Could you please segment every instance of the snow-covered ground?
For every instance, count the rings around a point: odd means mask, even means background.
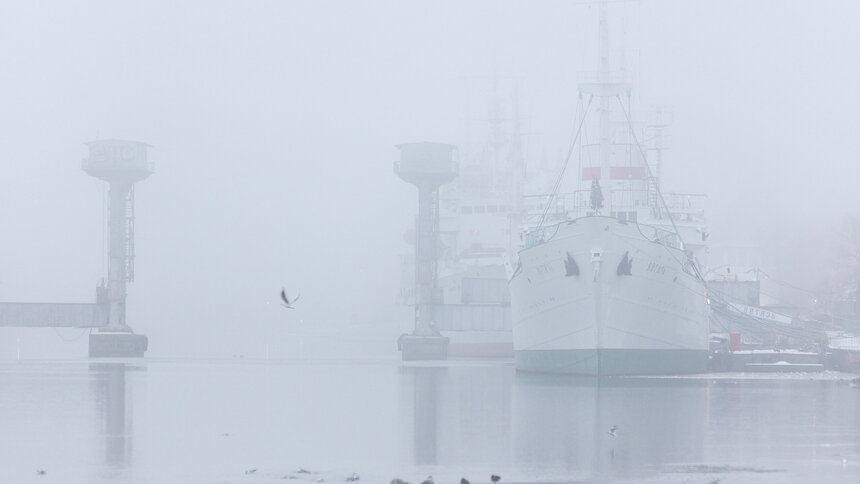
[[[686,379],[709,380],[803,380],[826,381],[850,381],[858,377],[854,374],[835,371],[824,371],[822,372],[783,372],[777,373],[755,372],[724,372],[700,374],[684,375],[650,376],[644,377],[628,377],[638,379]]]

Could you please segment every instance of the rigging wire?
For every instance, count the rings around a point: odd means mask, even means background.
[[[85,328],[74,328],[77,329],[84,329],[80,332],[76,332],[70,337],[66,337],[61,334],[58,327],[53,327],[52,329],[57,337],[61,340],[65,342],[69,342],[78,341],[87,335],[91,333],[91,328],[89,331]]]
[[[563,179],[577,140],[579,139],[586,116],[594,97],[590,96],[589,101],[584,110],[578,126],[575,135],[571,141],[568,151],[561,169],[556,181],[538,225],[538,229],[542,228],[546,219],[546,217],[558,194],[558,190]]]
[[[771,274],[758,268],[758,274],[763,274],[770,280],[777,284],[793,289],[810,294],[818,298],[818,293],[805,288],[801,287],[780,279],[776,278]]]
[[[633,137],[635,144],[641,155],[646,169],[650,178],[655,178],[647,161],[647,156],[639,141],[634,129],[629,115],[621,99],[620,95],[616,95],[616,98],[628,124],[630,132]],[[680,232],[677,227],[670,211],[669,210],[659,186],[655,185],[655,190],[662,207],[666,210],[666,214],[672,226],[682,245],[682,247],[686,245]],[[691,264],[697,277],[707,286],[704,278],[698,268],[696,263]],[[690,255],[684,250],[688,258],[691,259]]]
[[[101,228],[102,232],[101,237],[101,270],[102,278],[106,273],[106,260],[107,258],[105,249],[107,240],[106,230],[108,213],[107,205],[108,193],[108,184],[104,183],[102,194],[102,208],[101,212],[102,218]]]

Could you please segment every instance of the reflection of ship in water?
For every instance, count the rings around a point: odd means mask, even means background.
[[[404,415],[405,436],[412,447],[414,465],[464,469],[492,468],[500,473],[532,469],[547,469],[548,473],[570,470],[585,478],[597,473],[615,473],[627,476],[678,462],[702,462],[709,428],[708,381],[688,379],[649,379],[601,380],[515,372],[510,366],[407,366],[400,369],[406,409],[412,408],[412,415]],[[612,425],[618,425],[617,438],[607,434]],[[535,478],[553,478],[551,474]]]
[[[699,462],[703,460],[708,426],[708,383],[702,380],[662,379],[618,380],[589,377],[565,378],[540,374],[518,373],[514,387],[512,410],[514,417],[512,424],[514,452],[522,465],[548,465],[584,472],[608,472],[628,474],[678,462]],[[616,436],[610,435],[609,428],[617,426]]]
[[[128,410],[126,384],[126,374],[128,367],[123,363],[90,363],[90,371],[94,377],[92,384],[98,413],[104,422],[105,454],[105,461],[109,466],[123,468],[129,464],[132,447],[132,420]]]

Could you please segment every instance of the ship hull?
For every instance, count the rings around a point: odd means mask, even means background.
[[[550,228],[546,233],[546,241],[520,251],[519,268],[510,281],[514,349],[517,368],[526,371],[604,376],[696,373],[706,371],[708,355],[708,309],[705,289],[681,250],[651,240],[646,230],[634,223],[621,223],[609,217],[586,217]]]

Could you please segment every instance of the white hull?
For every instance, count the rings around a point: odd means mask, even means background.
[[[522,250],[519,255],[519,268],[510,281],[514,349],[519,369],[538,371],[592,374],[627,374],[682,373],[704,371],[707,363],[708,339],[708,308],[704,285],[696,278],[682,251],[650,240],[643,233],[647,228],[606,217],[585,217],[544,230],[546,242]],[[578,275],[568,274],[569,254],[578,269]],[[618,269],[626,255],[630,263],[629,271]]]

